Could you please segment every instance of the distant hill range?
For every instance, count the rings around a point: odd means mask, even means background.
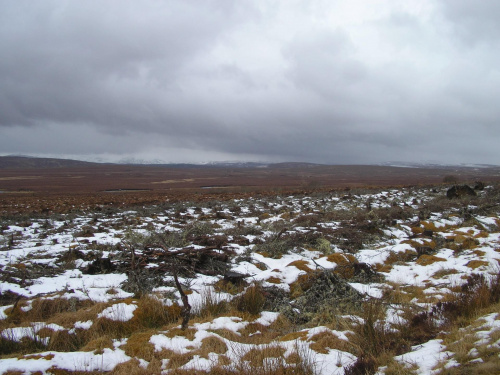
[[[276,189],[319,188],[348,188],[366,186],[392,186],[442,183],[448,181],[471,183],[477,181],[500,181],[500,167],[454,166],[443,167],[422,165],[418,166],[345,165],[332,165],[292,162],[274,164],[230,162],[195,164],[170,164],[98,163],[64,159],[15,156],[0,157],[0,200],[10,194],[78,194],[100,194],[110,192],[148,192],[152,194],[173,194],[177,197],[182,196],[190,197],[192,191],[214,192],[222,188],[225,193],[232,189],[240,191],[268,191]]]
[[[252,162],[213,162],[196,164],[184,163],[148,163],[144,162],[138,163],[131,162],[113,163],[91,162],[67,159],[50,158],[46,158],[26,156],[0,156],[0,169],[40,169],[63,168],[75,168],[105,166],[122,166],[126,165],[135,166],[163,167],[179,169],[257,169],[265,168],[274,169],[304,169],[302,170],[333,167],[334,168],[347,167],[347,165],[333,165],[302,162],[286,162],[274,163]],[[418,168],[423,169],[441,169],[452,170],[457,168],[462,169],[475,169],[479,168],[499,170],[500,166],[482,164],[456,165],[415,163],[390,162],[370,166],[375,167]]]
[[[0,156],[0,169],[35,169],[58,168],[84,167],[97,165],[97,163],[93,163],[89,162],[74,160],[50,158],[41,158],[22,156]]]
[[[41,169],[54,168],[89,167],[104,165],[124,165],[147,166],[177,168],[185,169],[198,168],[265,168],[269,167],[290,169],[297,168],[311,168],[317,166],[322,166],[318,164],[299,162],[288,162],[269,164],[271,163],[251,162],[213,162],[197,164],[181,163],[164,163],[166,164],[156,163],[152,164],[143,162],[139,163],[111,163],[89,162],[76,160],[52,158],[44,158],[25,156],[0,156],[0,169],[30,169],[37,168]]]
[[[107,165],[126,165],[143,166],[164,167],[184,169],[201,168],[266,168],[270,164],[253,162],[214,162],[198,164],[180,163],[166,163],[128,162],[112,163],[90,162],[76,160],[66,159],[33,157],[29,156],[0,156],[0,169],[36,169],[62,168],[85,167],[91,167]],[[283,166],[295,164],[299,167],[305,165],[305,163],[283,163]]]

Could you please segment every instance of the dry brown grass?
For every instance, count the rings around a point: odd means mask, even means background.
[[[302,349],[297,346],[295,351],[285,358],[285,349],[275,344],[271,344],[248,350],[238,346],[237,345],[231,348],[237,355],[240,358],[230,366],[225,368],[217,366],[211,370],[210,374],[233,375],[239,374],[246,375],[290,375],[294,374],[301,375],[313,375],[315,372],[315,364],[311,353]]]
[[[154,345],[149,342],[152,335],[156,333],[153,329],[148,331],[140,332],[133,333],[128,339],[126,344],[122,347],[125,352],[128,356],[141,358],[149,362],[155,357],[155,350]]]
[[[392,269],[393,265],[399,265],[414,261],[418,255],[416,251],[410,250],[406,250],[403,252],[395,252],[391,251],[388,256],[385,260],[383,264],[379,263],[375,264],[374,267],[377,272],[388,272]]]
[[[423,254],[418,258],[416,262],[418,265],[425,266],[438,262],[446,261],[446,259],[432,255]]]
[[[412,233],[416,235],[418,234],[422,234],[424,232],[424,228],[422,227],[412,227],[411,229]]]
[[[292,332],[280,337],[279,340],[280,341],[286,341],[299,340],[299,339],[304,341],[307,338],[308,332],[307,330],[303,330],[305,331],[300,331]]]
[[[223,292],[228,293],[232,295],[235,295],[242,292],[247,284],[244,282],[240,283],[237,285],[223,279],[222,279],[213,284],[213,286],[215,291],[218,292]]]
[[[279,346],[275,345],[268,345],[263,348],[259,349],[255,348],[256,349],[251,349],[241,357],[241,361],[248,361],[250,366],[256,368],[265,366],[265,360],[269,358],[282,358],[285,352],[285,349]]]
[[[109,373],[112,375],[145,375],[160,374],[162,370],[161,367],[162,364],[160,359],[153,358],[146,369],[140,366],[140,362],[134,358],[130,360],[117,365],[114,370]]]
[[[312,272],[314,273],[303,274],[305,275],[299,275],[296,281],[290,284],[290,296],[294,299],[300,296],[312,286],[317,276],[317,272]]]
[[[167,332],[163,333],[166,337],[173,338],[177,336],[181,337],[185,337],[187,339],[191,341],[194,340],[197,330],[192,328],[190,328],[183,330],[180,328],[177,327],[169,329]]]
[[[446,346],[446,350],[453,352],[453,359],[459,363],[459,367],[453,367],[448,369],[444,367],[445,362],[441,363],[439,374],[446,375],[471,374],[495,374],[500,373],[500,350],[496,345],[492,345],[500,339],[500,329],[489,331],[486,336],[482,335],[482,342],[479,343],[478,331],[484,330],[488,331],[488,328],[481,328],[481,325],[485,323],[483,319],[474,320],[461,321],[461,326],[467,324],[466,327],[455,326],[449,331],[442,335],[443,342]],[[478,311],[478,315],[488,314],[493,311],[497,313],[500,309],[500,304],[496,303]]]
[[[225,342],[221,339],[215,336],[211,336],[203,339],[201,346],[198,352],[200,356],[208,359],[208,354],[210,353],[223,354],[227,352],[228,348]]]
[[[55,298],[37,298],[30,301],[30,309],[26,311],[22,309],[28,306],[28,300],[22,299],[16,304],[14,308],[6,311],[8,318],[4,321],[0,321],[0,327],[10,324],[21,325],[37,321],[44,321],[59,324],[65,326],[72,326],[81,313],[87,312],[93,307],[98,310],[103,309],[109,305],[105,304],[97,304],[88,300],[82,301],[75,299],[58,298],[56,295]],[[92,313],[87,315],[93,315]]]
[[[196,314],[203,318],[215,317],[220,316],[228,312],[230,308],[230,304],[226,300],[222,299],[218,292],[217,292],[211,288],[206,288],[202,290],[201,295],[202,299],[201,304],[198,308]]]
[[[329,331],[324,331],[314,335],[309,339],[312,343],[308,346],[316,352],[324,354],[328,354],[331,349],[335,349],[347,352],[353,353],[353,354],[357,352],[357,348],[353,344],[348,341],[340,339]]]
[[[70,371],[65,369],[61,369],[54,366],[49,369],[48,369],[46,373],[48,374],[55,375],[95,375],[102,374],[102,372],[100,371]]]
[[[90,337],[99,337],[108,335],[114,338],[124,338],[129,336],[137,330],[138,326],[137,322],[134,318],[130,320],[125,322],[112,320],[107,318],[101,317],[94,320],[93,325],[87,330]]]
[[[304,271],[308,273],[314,271],[309,267],[309,263],[307,261],[303,260],[298,260],[290,263],[286,266],[293,266],[300,270]]]
[[[422,220],[424,221],[420,221],[420,225],[426,230],[430,230],[434,231],[434,232],[438,230],[438,229],[433,222]],[[441,230],[443,229],[445,228],[441,228]]]
[[[471,252],[479,257],[482,257],[486,255],[486,252],[485,252],[481,250],[474,250]]]
[[[88,343],[80,350],[85,351],[92,351],[96,354],[101,354],[103,353],[103,349],[106,348],[113,349],[113,342],[111,337],[106,335],[105,335],[92,340]]]
[[[386,303],[390,304],[411,305],[411,301],[416,300],[420,302],[426,301],[428,297],[425,293],[425,287],[418,286],[412,285],[402,285],[392,282],[388,282],[386,287],[384,288],[383,293],[382,300]]]
[[[249,313],[253,315],[257,315],[261,313],[264,305],[266,301],[262,288],[258,284],[254,284],[246,289],[243,295],[235,299],[235,304],[236,308],[240,311]]]
[[[401,241],[402,244],[407,244],[411,245],[414,249],[417,249],[423,247],[427,247],[433,250],[436,248],[436,244],[433,240],[425,238],[420,238],[419,241],[413,239]]]
[[[168,369],[176,369],[186,364],[194,358],[194,354],[188,353],[180,354],[182,353],[175,353],[170,356],[168,363],[166,367]]]
[[[177,304],[166,306],[157,296],[153,295],[143,294],[137,302],[137,308],[134,312],[134,318],[140,326],[147,328],[158,328],[170,323],[177,321],[181,315],[181,307]]]
[[[270,276],[269,278],[265,280],[266,282],[274,284],[281,284],[282,282],[283,281],[279,278],[274,276]]]
[[[385,375],[417,375],[419,374],[418,370],[418,366],[415,364],[402,363],[395,360],[390,357],[385,364],[386,368],[384,372]]]
[[[70,333],[65,330],[60,331],[51,331],[48,337],[50,338],[47,347],[48,350],[55,351],[74,351],[78,350],[88,342],[89,337],[84,330],[78,330],[74,333]]]
[[[477,260],[472,260],[467,263],[466,266],[472,269],[476,269],[480,267],[487,267],[489,266],[489,262]]]
[[[450,275],[458,274],[458,271],[450,268],[451,269],[442,269],[435,272],[432,276],[434,278],[438,279],[443,278]]]
[[[470,235],[466,235],[461,232],[460,232],[453,237],[453,242],[448,245],[448,247],[452,249],[456,253],[458,253],[465,250],[470,250],[474,249],[478,246],[479,242],[476,238],[471,237]]]

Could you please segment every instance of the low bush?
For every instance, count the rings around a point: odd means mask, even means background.
[[[463,284],[459,292],[451,296],[447,301],[439,302],[434,306],[430,314],[437,319],[443,320],[449,324],[460,319],[464,319],[467,321],[477,316],[478,311],[489,305],[500,302],[500,273],[489,279],[482,274],[473,274],[468,277],[466,283]]]

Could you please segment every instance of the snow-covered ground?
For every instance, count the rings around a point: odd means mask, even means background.
[[[180,320],[156,329],[145,342],[157,353],[166,353],[158,367],[167,374],[172,368],[209,370],[215,366],[236,369],[252,364],[250,353],[257,351],[270,352],[261,365],[276,365],[270,346],[279,348],[279,358],[289,359],[287,364],[293,366],[292,356],[299,354],[319,374],[341,374],[356,362],[356,349],[348,344],[355,333],[346,323],[359,324],[363,314],[347,310],[340,326],[337,317],[329,322],[312,316],[300,301],[320,273],[331,272],[361,296],[358,308],[365,301],[382,299],[398,290],[407,303],[429,312],[435,303],[456,292],[470,274],[484,274],[487,278],[498,274],[500,258],[500,211],[496,208],[485,210],[468,202],[449,204],[442,189],[401,189],[345,195],[336,192],[304,196],[283,196],[205,203],[198,206],[189,203],[110,212],[89,212],[58,217],[3,220],[0,239],[1,347],[0,372],[47,373],[56,368],[71,371],[111,371],[117,366],[134,360],[145,369],[152,364],[151,355],[142,357],[130,349],[134,331],[130,330],[110,338],[107,346],[49,350],[54,331],[76,336],[104,320],[127,327],[134,324],[141,312],[138,290],[153,295],[167,308],[183,304],[168,267],[160,261],[167,251],[211,251],[228,257],[218,267],[191,275],[180,274],[180,279],[194,312],[187,333],[179,329]],[[208,297],[229,303],[246,294],[244,286],[231,290],[218,287],[228,270],[244,274],[247,288],[256,283],[263,291],[280,289],[287,295],[293,316],[305,318],[286,332],[278,330],[285,313],[278,307],[252,315],[223,313],[220,317],[200,314]],[[460,365],[451,346],[445,344],[443,338],[435,338],[413,346],[404,353],[395,357],[395,361],[413,368],[417,374],[437,374],[441,369]],[[65,300],[74,304],[75,319],[47,313],[47,321],[29,322],[23,318],[40,299]],[[500,352],[500,313],[478,317],[480,324],[474,331],[478,346],[488,345],[497,357]],[[380,322],[394,330],[404,319],[405,303],[387,307]],[[28,341],[36,342],[36,350],[28,354],[12,348]],[[222,350],[203,353],[208,338],[217,339]],[[481,351],[470,352],[471,361],[483,361]],[[327,337],[340,345],[323,343],[319,337]],[[486,199],[490,191],[479,192],[477,200]],[[130,279],[132,271],[140,277],[134,286]],[[76,320],[85,306],[85,321]],[[173,354],[184,359],[174,366]],[[139,264],[132,266],[132,248]],[[141,279],[140,275],[154,275],[155,279]],[[160,248],[153,238],[164,238]],[[211,264],[204,263],[198,267],[204,270]],[[382,374],[387,368],[381,367],[377,370]]]

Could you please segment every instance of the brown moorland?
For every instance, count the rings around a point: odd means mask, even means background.
[[[319,190],[343,189],[347,190],[370,186],[381,186],[422,185],[442,183],[445,178],[451,176],[458,182],[491,181],[500,180],[500,167],[475,168],[469,167],[429,167],[411,168],[369,165],[324,165],[301,163],[281,163],[264,166],[243,166],[235,165],[211,166],[189,165],[125,165],[90,163],[52,159],[0,157],[0,214],[28,212],[34,213],[67,212],[74,210],[110,206],[130,206],[138,204],[151,204],[168,201],[191,200],[221,200],[258,195]]]

